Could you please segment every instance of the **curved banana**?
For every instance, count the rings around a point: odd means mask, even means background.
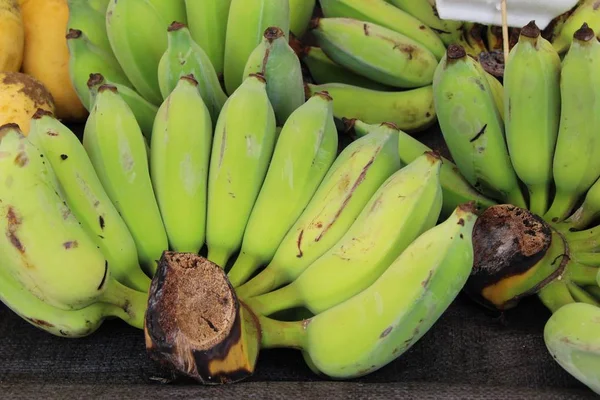
[[[437,60],[432,52],[416,41],[395,31],[374,24],[348,18],[321,18],[314,21],[311,32],[324,52],[333,60],[356,73],[380,83],[399,88],[416,88],[430,85],[437,65]]]
[[[269,262],[288,231],[298,218],[313,196],[337,155],[338,137],[332,113],[332,99],[325,93],[317,93],[291,114],[279,135],[268,171],[245,230],[240,253],[227,276],[234,287],[241,286],[260,266]]]
[[[0,32],[3,32],[0,36],[0,49],[3,49],[0,53],[0,72],[19,72],[23,61],[24,42],[24,27],[18,0],[0,0]]]
[[[209,172],[206,241],[208,248],[208,259],[224,269],[232,254],[240,248],[247,223],[264,180],[276,141],[276,130],[275,115],[266,91],[266,80],[260,75],[250,75],[229,98],[225,104],[217,122],[212,147]]]
[[[181,77],[192,74],[198,82],[198,90],[211,115],[211,120],[215,123],[224,104],[227,99],[226,95],[223,91],[216,72],[208,56],[201,47],[194,42],[187,27],[181,23],[175,22],[169,26],[167,34],[168,38],[168,46],[158,65],[158,79],[162,96],[165,99],[177,85]]]
[[[158,79],[158,67],[160,60],[168,46],[168,41],[166,33],[168,27],[174,21],[186,23],[185,5],[183,0],[141,0],[131,1],[111,0],[106,13],[106,24],[108,37],[115,56],[127,76],[138,93],[152,104],[161,105],[163,98],[160,91]]]
[[[462,46],[450,45],[447,55],[439,64],[433,84],[435,104],[442,133],[455,162],[463,176],[481,193],[494,199],[505,201],[524,208],[525,201],[509,157],[505,141],[502,121],[483,69],[477,62],[468,57]]]
[[[317,92],[327,91],[334,100],[334,116],[339,119],[359,119],[364,122],[372,124],[387,122],[394,123],[398,128],[407,132],[418,132],[426,129],[435,123],[436,119],[432,86],[403,91],[393,92],[378,91],[339,83],[331,83],[319,85],[305,84],[305,90],[307,97]]]
[[[458,209],[446,221],[420,235],[389,267],[372,285],[350,299],[307,320],[291,322],[276,321],[259,315],[263,348],[290,347],[302,350],[314,369],[331,378],[345,379],[363,376],[378,370],[406,352],[429,330],[460,292],[470,273],[473,263],[473,251],[471,235],[476,216],[467,206]]]
[[[258,73],[264,76],[267,82],[266,90],[274,110],[278,126],[283,126],[290,115],[305,102],[304,86],[301,66],[298,57],[288,43],[288,39],[284,36],[284,32],[279,27],[270,27],[265,30],[262,41],[250,55],[244,70],[244,76]]]
[[[399,169],[401,165],[398,153],[398,131],[392,128],[388,129],[383,128],[353,142],[344,149],[334,162],[307,206],[281,242],[273,258],[266,268],[245,284],[236,289],[237,295],[242,299],[268,292],[294,280],[313,262],[327,251],[345,234],[371,197],[386,179]]]
[[[315,261],[290,284],[272,292],[248,299],[246,303],[252,310],[263,315],[270,315],[279,311],[296,307],[305,307],[314,314],[319,314],[345,301],[364,290],[377,280],[400,254],[420,235],[435,226],[441,210],[442,198],[439,175],[442,160],[433,153],[427,153],[389,177],[374,194],[346,233],[333,247]]]
[[[491,91],[497,108],[503,121],[505,121],[504,103],[505,101],[505,90],[502,83],[494,76],[486,71],[485,72],[485,76],[489,85]]]
[[[289,0],[290,26],[290,30],[297,38],[301,38],[306,33],[316,4],[316,0]]]
[[[102,185],[129,229],[136,244],[139,260],[146,273],[152,277],[156,271],[157,263],[163,251],[168,249],[168,242],[163,223],[155,197],[149,172],[147,151],[144,138],[133,114],[114,86],[103,85],[98,88],[93,107],[84,129],[83,144]]]
[[[226,91],[230,95],[240,86],[244,79],[244,69],[249,56],[260,42],[264,31],[271,26],[279,27],[284,33],[285,37],[289,39],[290,13],[289,0],[231,0],[231,4],[227,24],[224,57],[224,79]]]
[[[583,202],[581,205],[565,222],[570,227],[578,230],[585,229],[600,217],[600,179],[598,179],[587,192]]]
[[[225,42],[227,27],[227,21],[231,4],[231,0],[185,0],[187,19],[189,30],[192,38],[205,52],[212,64],[217,75],[223,75],[223,69]]]
[[[384,0],[320,0],[321,6],[324,16],[328,18],[337,17],[350,18],[361,21],[369,22],[377,25],[397,32],[419,43],[429,50],[439,60],[444,56],[446,49],[445,45],[437,34],[432,30],[424,25],[423,22],[404,11],[388,3]]]
[[[95,46],[101,49],[105,52],[112,55],[112,49],[108,37],[106,27],[106,11],[109,1],[104,1],[106,5],[103,11],[96,10],[88,0],[67,0],[69,11],[67,29],[81,30],[85,32],[87,39]]]
[[[553,174],[556,187],[556,194],[551,207],[544,217],[550,221],[559,222],[568,217],[574,206],[600,176],[600,140],[596,129],[600,124],[600,77],[597,72],[600,68],[600,44],[596,38],[593,30],[585,24],[575,35],[573,43],[562,64],[561,85],[562,109],[558,136],[553,163]]]
[[[179,83],[161,106],[155,120],[151,144],[150,161],[152,182],[171,248],[175,251],[198,253],[204,244],[206,223],[206,203],[209,159],[213,132],[210,114],[198,91],[198,84],[193,75],[181,77]]]
[[[600,9],[596,0],[580,0],[577,6],[569,14],[566,20],[562,21],[555,35],[552,39],[552,43],[558,53],[564,53],[568,51],[572,43],[575,32],[579,30],[584,23],[588,24],[593,31],[600,32]]]
[[[558,131],[561,107],[560,83],[561,63],[559,55],[548,41],[542,37],[539,29],[533,21],[521,30],[518,43],[513,47],[505,69],[503,81],[506,94],[504,106],[505,120],[505,135],[512,164],[517,175],[528,187],[529,195],[529,210],[538,215],[544,215],[548,208],[550,189],[552,182],[552,162]]]

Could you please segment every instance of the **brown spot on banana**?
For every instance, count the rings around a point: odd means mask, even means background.
[[[54,325],[46,321],[40,319],[30,318],[27,317],[26,319],[33,324],[40,327],[45,327],[50,328],[54,327]]]
[[[392,326],[389,326],[381,333],[380,338],[382,339],[389,335],[391,332],[393,328]]]
[[[63,242],[63,247],[67,250],[68,250],[79,247],[78,246],[78,242],[76,240],[72,241],[68,241],[64,243]]]
[[[8,223],[7,232],[6,234],[11,243],[21,254],[25,254],[25,248],[20,240],[17,235],[17,231],[22,222],[22,220],[18,215],[13,207],[9,205],[6,217]]]
[[[14,160],[15,165],[19,166],[20,167],[24,167],[28,164],[29,160],[26,153],[22,151],[18,153]]]
[[[104,284],[105,284],[108,273],[108,262],[109,261],[105,260],[105,270],[101,281],[97,289],[99,291],[103,288]]]
[[[297,258],[301,258],[303,255],[303,253],[301,249],[301,245],[303,237],[304,230],[301,230],[298,237],[297,241],[297,245],[298,251]]]

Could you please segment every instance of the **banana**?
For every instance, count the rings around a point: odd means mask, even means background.
[[[406,352],[427,332],[456,297],[467,280],[473,264],[473,251],[471,235],[476,216],[468,206],[463,206],[442,223],[419,236],[386,270],[372,285],[350,299],[307,320],[287,322],[273,320],[259,315],[262,337],[261,346],[265,348],[290,347],[302,350],[314,369],[331,378],[342,379],[360,377],[378,370]]]
[[[436,224],[442,206],[442,195],[439,177],[441,159],[433,153],[425,153],[412,163],[397,172],[387,179],[371,198],[344,236],[330,249],[315,261],[299,276],[290,284],[272,292],[248,299],[245,303],[254,311],[267,316],[279,311],[304,306],[314,314],[319,314],[345,301],[364,290],[374,283],[391,264],[416,238]]]
[[[209,159],[213,132],[210,114],[197,89],[198,84],[193,75],[181,77],[179,83],[161,106],[155,120],[151,146],[151,178],[171,248],[175,251],[198,253],[204,244],[206,223],[206,203]]]
[[[109,1],[104,1],[105,5],[104,10],[100,11],[94,8],[90,2],[86,0],[67,0],[69,11],[67,29],[80,30],[84,31],[89,42],[103,51],[114,56],[112,50],[108,37],[106,27],[106,11]]]
[[[316,2],[316,0],[289,0],[290,26],[290,32],[294,34],[297,38],[301,38],[306,32],[314,10]]]
[[[403,91],[391,92],[377,91],[339,83],[331,83],[319,85],[305,84],[305,90],[307,97],[317,92],[327,91],[334,100],[334,116],[339,119],[359,119],[364,122],[372,124],[387,122],[395,124],[398,128],[407,132],[418,132],[426,129],[435,123],[436,119],[432,86]]]
[[[94,10],[104,15],[105,15],[109,4],[111,0],[87,0],[86,3]]]
[[[230,95],[240,86],[244,79],[244,69],[249,56],[261,41],[264,31],[271,26],[279,27],[284,33],[285,38],[289,38],[290,15],[290,6],[288,0],[231,0],[231,4],[228,19],[224,55],[224,80],[226,91]]]
[[[483,38],[484,32],[484,26],[480,24],[471,22],[464,22],[462,26],[463,36],[453,44],[459,44],[463,46],[469,55],[477,59],[478,59],[481,53],[486,53],[488,50],[485,43]]]
[[[538,215],[543,215],[547,212],[552,180],[552,162],[558,131],[561,106],[560,84],[561,62],[559,55],[548,41],[542,37],[539,29],[533,21],[522,29],[518,43],[512,49],[505,69],[503,81],[506,94],[504,106],[506,139],[512,164],[517,175],[528,187],[529,195],[529,210]]]
[[[231,4],[231,0],[185,0],[186,11],[189,30],[192,38],[205,52],[214,68],[215,72],[219,75],[223,75],[223,69],[225,42],[227,27],[227,21]]]
[[[442,133],[454,160],[463,176],[481,193],[496,200],[506,201],[514,205],[524,208],[525,202],[509,157],[505,141],[502,121],[483,69],[477,62],[468,57],[463,47],[458,45],[451,45],[448,49],[447,55],[440,63],[436,71],[433,87],[435,104]]]
[[[555,35],[552,39],[552,43],[558,53],[564,53],[568,51],[573,41],[574,36],[584,23],[588,24],[591,29],[596,32],[600,32],[600,8],[598,5],[597,0],[580,0],[578,4],[570,13],[564,22],[560,24]]]
[[[119,63],[112,54],[103,50],[89,41],[83,31],[74,29],[70,29],[66,36],[69,50],[69,72],[73,85],[80,100],[88,112],[91,108],[89,96],[89,91],[87,83],[91,73],[100,73],[109,81],[128,87],[132,87],[131,83],[125,74]]]
[[[339,83],[356,86],[368,89],[385,91],[390,89],[388,87],[357,74],[337,64],[326,55],[321,48],[309,46],[302,49],[300,55],[301,59],[308,69],[313,80],[316,84]]]
[[[499,112],[502,120],[505,121],[504,103],[505,101],[505,91],[502,83],[494,76],[486,71],[485,70],[485,75],[494,99],[494,101]]]
[[[244,76],[258,73],[264,76],[267,82],[267,93],[274,110],[278,126],[283,126],[290,115],[300,106],[304,103],[305,98],[302,71],[299,59],[288,43],[288,39],[284,36],[284,32],[279,27],[268,27],[265,31],[262,40],[249,57],[244,70]]]
[[[496,50],[503,51],[503,39],[502,26],[493,25],[488,26],[486,31],[487,49],[490,51],[494,51]]]
[[[476,192],[460,173],[455,164],[443,157],[440,172],[440,181],[443,194],[443,201],[440,218],[445,219],[449,217],[459,205],[473,201],[477,212],[482,212],[489,207],[497,203]],[[425,153],[433,151],[431,149],[411,136],[399,129],[399,155],[401,162],[405,165],[410,164]],[[353,130],[358,137],[364,136],[377,129],[377,125],[367,124],[359,120],[345,120],[347,130]]]
[[[168,46],[168,41],[166,33],[168,27],[174,21],[186,24],[186,17],[184,0],[141,0],[131,1],[111,0],[106,13],[106,24],[108,37],[116,58],[137,92],[149,102],[158,106],[162,103],[163,98],[160,91],[158,79],[158,67],[160,60]]]
[[[356,73],[380,83],[399,88],[416,88],[426,86],[431,84],[437,61],[433,53],[416,41],[404,35],[390,29],[374,24],[348,18],[320,18],[313,21],[312,32],[321,48],[331,59]]]
[[[600,308],[592,305],[581,303],[572,303],[564,306],[557,310],[547,322],[544,329],[544,340],[548,350],[556,362],[570,374],[600,396],[600,334]]]
[[[23,61],[24,41],[24,30],[23,21],[19,4],[16,0],[0,0],[0,33],[0,49],[3,49],[0,53],[0,72],[19,72]]]
[[[579,208],[565,221],[569,228],[573,228],[577,230],[585,229],[593,223],[597,221],[598,217],[600,217],[600,179],[598,179],[587,192],[583,202]]]
[[[240,248],[247,223],[264,180],[276,141],[275,115],[266,91],[266,81],[262,75],[255,74],[248,77],[242,84],[229,98],[225,104],[217,122],[212,147],[209,172],[206,241],[208,248],[208,259],[223,268],[233,253]]]
[[[83,144],[102,185],[129,229],[136,244],[139,260],[146,273],[152,277],[156,270],[156,263],[163,251],[168,249],[167,237],[153,189],[148,166],[148,157],[144,138],[133,114],[114,86],[103,85],[98,88],[93,107],[84,129]]]
[[[289,230],[280,244],[273,258],[266,268],[251,280],[236,289],[237,295],[242,299],[268,292],[294,280],[313,262],[327,251],[344,235],[371,197],[384,181],[400,168],[401,164],[398,154],[398,129],[382,125],[380,129],[355,141],[347,146],[336,159],[305,209]]]
[[[126,321],[134,326],[141,327],[147,295],[128,288],[120,284],[112,277],[108,262],[66,204],[53,171],[37,148],[22,135],[15,124],[7,124],[0,128],[0,169],[3,180],[0,186],[0,227],[6,234],[0,237],[0,250],[3,254],[2,271],[14,279],[15,283],[48,305],[64,310],[78,310],[97,302],[106,302],[127,309]]]
[[[600,76],[596,73],[600,67],[600,44],[596,39],[594,31],[585,24],[582,28],[576,32],[573,43],[563,61],[561,75],[561,87],[562,109],[558,136],[553,163],[553,174],[556,187],[556,194],[550,209],[544,217],[548,221],[560,222],[568,216],[575,205],[600,176],[600,139],[597,134],[596,127],[600,126]]]
[[[319,92],[291,114],[279,135],[270,165],[258,197],[250,215],[244,234],[240,253],[227,276],[234,287],[240,286],[262,265],[270,261],[284,237],[310,201],[335,159],[338,146],[338,137],[332,113],[333,107],[331,97],[326,93]]]
[[[217,74],[208,56],[201,47],[194,42],[187,27],[181,23],[175,22],[168,27],[168,46],[158,65],[158,77],[161,94],[165,100],[178,83],[182,76],[193,74],[198,83],[198,89],[211,115],[211,120],[215,123],[227,98],[221,87]]]
[[[446,47],[440,38],[434,31],[427,27],[418,19],[383,0],[321,0],[320,3],[324,16],[328,18],[337,17],[351,18],[361,21],[369,22],[397,32],[417,42],[428,49],[439,60],[444,56]]]

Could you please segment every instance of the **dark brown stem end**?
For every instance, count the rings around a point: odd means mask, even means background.
[[[539,28],[536,24],[534,20],[531,20],[526,26],[521,29],[520,33],[521,35],[529,38],[534,39],[538,38],[541,34],[541,32]]]
[[[577,30],[574,34],[574,39],[580,41],[584,42],[588,42],[594,39],[595,38],[595,34],[593,30],[589,27],[587,23],[584,23],[581,28]]]
[[[452,44],[448,46],[447,51],[447,58],[451,60],[456,60],[466,58],[467,54],[463,46],[456,44]]]
[[[82,32],[81,30],[73,29],[69,29],[67,35],[66,34],[66,39],[76,39],[81,37],[82,36]]]
[[[184,23],[173,21],[169,27],[167,29],[168,32],[178,31],[179,30],[187,27]]]
[[[284,34],[283,30],[278,27],[274,26],[270,27],[269,27],[265,30],[263,35],[265,39],[266,39],[270,42],[272,42],[279,38],[283,37],[285,35]]]
[[[102,74],[98,73],[91,73],[87,82],[87,85],[89,89],[94,88],[92,87],[100,86],[104,84],[105,80]]]

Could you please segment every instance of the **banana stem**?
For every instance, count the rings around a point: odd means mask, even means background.
[[[242,251],[237,258],[234,264],[228,273],[227,277],[234,288],[236,288],[244,284],[251,276],[260,266],[262,262],[256,257]]]
[[[578,194],[574,193],[565,193],[557,191],[556,195],[550,209],[543,217],[545,220],[553,222],[560,222],[567,218],[578,198]]]
[[[518,186],[516,188],[507,194],[507,198],[506,199],[508,203],[516,206],[522,208],[527,209],[527,205],[526,204],[525,199],[521,190]]]
[[[569,281],[581,286],[591,285],[595,285],[598,272],[598,267],[595,267],[584,265],[576,262],[572,262],[567,267],[566,275]]]
[[[600,267],[600,253],[592,252],[575,252],[577,253],[572,253],[572,257],[576,262],[587,265],[595,267]]]
[[[549,197],[549,191],[547,185],[543,184],[541,185],[529,186],[530,201],[530,205],[529,210],[536,215],[541,216],[545,214],[548,209]]]
[[[285,310],[296,307],[302,306],[303,302],[300,294],[296,291],[293,283],[272,292],[248,299],[246,303],[254,312],[266,316],[271,315],[279,311]]]
[[[144,323],[144,318],[147,306],[148,298],[149,294],[133,290],[118,282],[113,278],[109,278],[106,289],[100,297],[99,301],[108,303],[119,307],[124,311],[124,315],[117,315],[130,325],[139,329],[143,329]]]
[[[138,266],[137,268],[133,268],[131,272],[123,278],[123,280],[121,283],[130,288],[140,292],[148,292],[151,284],[151,280]]]
[[[542,288],[537,294],[544,305],[553,313],[555,312],[563,306],[575,302],[566,284],[563,280],[557,280]]]
[[[245,299],[256,296],[258,296],[271,291],[280,285],[285,283],[275,268],[268,266],[265,269],[248,282],[236,289],[236,293],[240,298]]]
[[[226,266],[229,259],[231,255],[228,251],[218,248],[211,247],[208,251],[208,255],[207,259],[217,265],[224,269]]]
[[[600,306],[600,302],[599,302],[592,296],[587,292],[574,283],[568,283],[567,286],[573,298],[578,302],[589,304],[596,306]]]
[[[311,319],[291,322],[285,321],[279,321],[260,315],[258,317],[262,333],[261,347],[266,349],[277,348],[292,348],[302,350],[307,348],[306,343],[307,337],[306,328]]]

